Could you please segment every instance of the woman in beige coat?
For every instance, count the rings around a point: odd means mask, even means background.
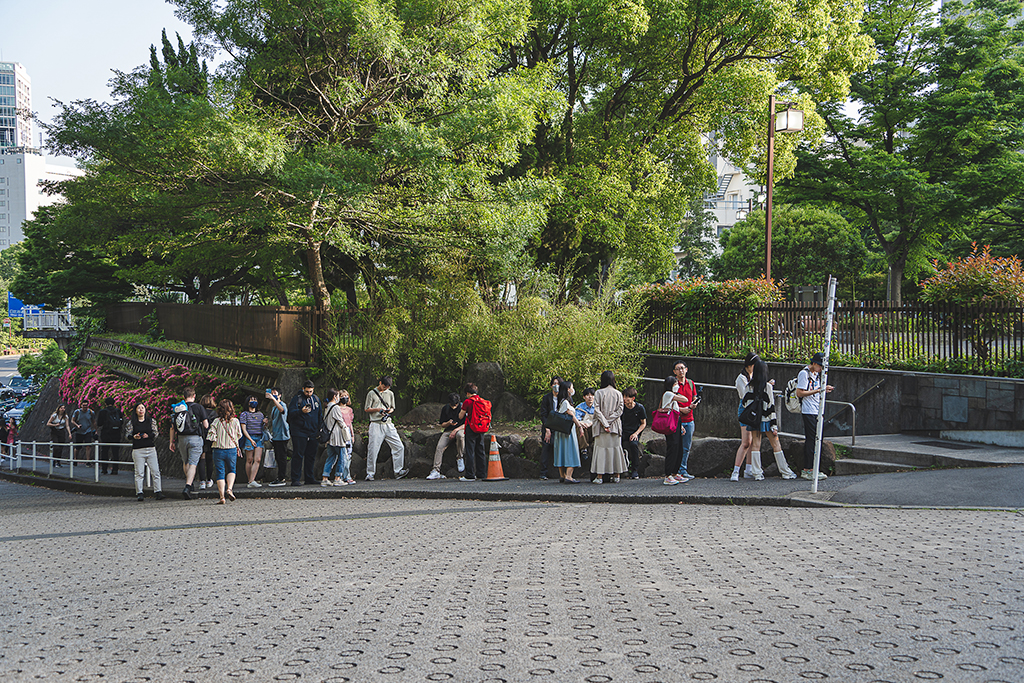
[[[618,483],[621,474],[627,471],[626,459],[621,443],[621,418],[624,408],[623,395],[616,389],[613,371],[604,371],[601,376],[600,389],[595,393],[594,406],[594,422],[592,428],[593,442],[591,464],[591,471],[594,476],[593,483],[600,484],[606,479],[611,483]]]

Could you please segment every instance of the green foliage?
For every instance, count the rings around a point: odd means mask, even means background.
[[[849,117],[840,105],[823,105],[820,110],[828,128],[828,140],[820,149],[800,149],[798,172],[783,194],[788,202],[813,200],[845,206],[855,227],[872,236],[886,256],[889,271],[888,298],[900,302],[905,269],[922,251],[969,227],[976,218],[989,215],[1009,199],[1024,195],[1024,74],[1019,47],[1024,37],[1019,0],[1000,2],[943,3],[940,15],[934,3],[917,0],[881,0],[867,4],[863,30],[875,40],[879,57],[867,70],[852,77],[851,99],[857,110],[856,118]]]
[[[24,242],[18,242],[0,251],[0,284],[5,290],[9,290],[12,282],[20,271],[20,266],[19,257],[25,248]]]
[[[67,354],[54,343],[50,344],[39,354],[23,354],[19,359],[17,368],[20,375],[26,377],[37,375],[41,378],[50,376],[55,372],[64,368],[67,362]]]
[[[938,273],[922,283],[922,299],[928,302],[964,305],[1002,303],[1024,306],[1024,273],[1020,259],[1014,256],[1006,257],[991,256],[991,246],[985,246],[979,251],[976,243],[970,256],[948,262],[944,266],[937,261],[933,264]]]
[[[772,232],[772,273],[789,285],[822,285],[830,274],[838,278],[840,287],[854,299],[856,284],[864,267],[867,251],[860,234],[838,213],[832,210],[807,206],[778,205],[773,211]],[[765,248],[765,212],[755,211],[721,235],[723,251],[715,265],[715,275],[719,278],[752,278],[764,274]]]

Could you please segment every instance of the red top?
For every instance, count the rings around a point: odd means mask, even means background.
[[[685,414],[680,413],[681,422],[694,422],[694,417],[692,407],[693,402],[696,396],[695,384],[689,378],[681,385],[679,393],[686,397],[690,402],[686,404],[680,404],[681,407],[691,407],[690,412]]]

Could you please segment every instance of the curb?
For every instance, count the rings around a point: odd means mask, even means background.
[[[396,499],[471,500],[494,502],[524,502],[634,504],[703,504],[708,505],[789,507],[798,505],[792,497],[778,496],[667,495],[634,495],[597,492],[576,494],[564,493],[543,493],[524,491],[486,491],[487,482],[482,482],[480,491],[419,490],[344,487],[330,488],[315,486],[235,489],[237,500],[268,498],[273,499]],[[135,490],[120,486],[115,486],[57,478],[48,478],[0,471],[0,479],[15,483],[68,492],[108,497],[135,498]],[[195,492],[195,500],[215,500],[218,494],[205,490]],[[168,500],[182,500],[176,487],[166,492]],[[844,507],[837,504],[819,505],[820,501],[807,501],[821,507]]]

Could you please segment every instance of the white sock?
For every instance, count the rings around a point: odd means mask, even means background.
[[[734,466],[733,475],[738,474],[740,471],[740,467],[738,466]]]
[[[774,452],[774,456],[776,460],[777,465],[784,466],[788,469],[788,464],[786,460],[784,452],[780,451],[778,452]]]
[[[745,467],[744,472],[748,474],[752,472],[752,464],[746,464]],[[738,468],[736,468],[737,470],[738,472]]]

